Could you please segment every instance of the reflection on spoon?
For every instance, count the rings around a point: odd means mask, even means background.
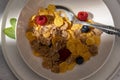
[[[92,20],[94,16],[93,15],[91,12],[88,12],[88,19],[91,19]]]
[[[96,22],[93,24],[83,21],[78,20],[73,11],[66,7],[60,5],[56,5],[56,7],[58,10],[62,10],[66,12],[67,16],[71,22],[80,24],[94,27],[101,30],[102,31],[108,34],[112,35],[116,35],[120,37],[120,29],[116,28],[112,26],[102,24],[97,22],[96,24]],[[89,16],[89,19],[92,19],[94,17],[92,13],[88,12]]]

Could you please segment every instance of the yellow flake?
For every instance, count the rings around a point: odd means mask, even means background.
[[[55,11],[54,13],[55,17],[60,17],[61,13],[60,11]]]
[[[31,21],[34,21],[36,16],[37,15],[33,15],[31,19]]]
[[[90,52],[85,52],[87,53],[82,54],[82,58],[83,57],[85,61],[88,61],[92,55],[91,54]]]
[[[74,62],[68,65],[68,70],[73,70],[74,66],[75,68],[76,63]]]
[[[52,44],[55,45],[57,41],[58,41],[62,38],[59,36],[55,36],[57,37],[53,37],[52,40]]]
[[[62,62],[59,66],[60,70],[60,73],[63,73],[67,71],[68,69],[68,64],[66,62]]]
[[[98,46],[99,46],[101,41],[100,36],[93,36],[94,40],[95,40],[95,44]]]
[[[88,39],[89,38],[93,36],[93,34],[94,33],[90,32],[88,33],[87,34]]]
[[[71,26],[72,23],[71,22],[68,18],[69,17],[64,17],[63,19],[68,22],[69,25]]]
[[[69,32],[67,35],[67,40],[70,39],[70,35],[71,36]]]
[[[67,47],[72,53],[72,55],[79,55],[86,51],[87,50],[85,46],[84,48],[84,46],[79,39],[74,39],[70,38],[67,42]]]
[[[34,40],[35,38],[35,37],[32,32],[26,32],[26,36],[27,38],[30,42]]]
[[[47,33],[43,33],[43,36],[46,38],[50,37],[50,32],[45,32]]]
[[[71,30],[75,31],[75,30],[83,28],[82,27],[82,25],[78,24],[73,24],[73,27],[72,25]]]
[[[38,13],[40,15],[48,15],[48,10],[47,10],[43,8],[41,8]]]
[[[47,9],[50,11],[53,11],[53,13],[56,9],[55,5],[51,4],[49,4]]]
[[[30,21],[29,24],[30,27],[37,27],[37,25],[32,21]]]
[[[39,52],[33,51],[34,55],[38,57],[42,56],[41,55]]]
[[[62,17],[56,17],[54,21],[54,24],[58,27],[62,26],[64,22]]]
[[[75,38],[74,32],[71,30],[67,30],[70,35],[70,37]]]
[[[77,55],[78,55],[82,56],[84,53],[88,51],[88,47],[85,45],[81,43],[82,44],[77,44],[76,47]]]
[[[94,45],[95,43],[95,41],[93,37],[90,37],[92,38],[88,38],[86,41],[86,44],[89,45]]]
[[[87,22],[90,23],[94,23],[94,21],[90,19],[88,19]]]

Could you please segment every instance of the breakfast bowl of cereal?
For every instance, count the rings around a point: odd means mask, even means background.
[[[30,68],[36,73],[41,76],[47,79],[56,80],[79,80],[87,78],[94,74],[102,68],[107,61],[110,55],[114,40],[114,36],[111,36],[104,33],[99,29],[95,28],[91,26],[85,25],[78,23],[74,23],[71,19],[70,21],[69,15],[70,14],[65,11],[57,8],[61,6],[65,6],[74,12],[75,16],[77,20],[82,21],[89,23],[95,23],[96,21],[105,24],[113,25],[113,22],[112,17],[109,10],[103,1],[99,0],[88,1],[82,0],[71,1],[67,0],[62,1],[58,0],[46,0],[48,1],[42,0],[29,0],[28,2],[22,10],[19,17],[16,30],[17,46],[19,50],[20,54],[22,58],[29,67]],[[97,8],[95,7],[99,7],[99,9]],[[103,15],[107,15],[106,17]]]

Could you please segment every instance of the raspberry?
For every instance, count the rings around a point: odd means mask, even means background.
[[[68,49],[64,48],[63,48],[58,51],[58,52],[60,56],[60,61],[64,61],[69,57],[71,53]]]
[[[82,12],[78,12],[78,19],[82,21],[86,21],[88,17],[88,13],[83,11]]]
[[[45,25],[47,22],[47,17],[43,15],[41,16],[37,16],[35,20],[36,24],[43,25]]]

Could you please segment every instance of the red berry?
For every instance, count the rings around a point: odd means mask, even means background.
[[[36,24],[43,25],[45,25],[47,22],[47,17],[43,15],[39,16],[37,16],[35,20]]]
[[[82,21],[86,21],[88,17],[88,13],[83,11],[82,12],[78,12],[78,19]]]
[[[58,51],[58,52],[60,56],[60,61],[64,61],[69,57],[71,53],[68,49],[64,48],[63,48]]]

